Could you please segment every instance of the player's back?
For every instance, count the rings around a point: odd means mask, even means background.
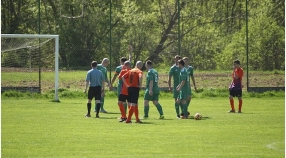
[[[142,77],[142,72],[141,70],[137,68],[135,68],[131,69],[129,72],[128,70],[129,80],[129,86],[132,87],[139,87],[139,78]]]

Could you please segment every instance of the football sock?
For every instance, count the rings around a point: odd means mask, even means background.
[[[175,103],[175,107],[176,113],[177,115],[181,114],[179,112],[179,104],[177,103]]]
[[[123,118],[126,118],[126,114],[125,109],[123,103],[121,103],[120,102],[119,107],[121,114],[122,119]]]
[[[91,103],[87,103],[87,109],[88,113],[86,113],[90,115],[91,107]]]
[[[125,102],[123,104],[125,113],[126,115],[127,107],[127,103]]]
[[[242,100],[239,100],[239,111],[241,111],[242,105]]]
[[[231,108],[234,112],[235,111],[234,104],[234,100],[232,99],[230,99],[230,102]]]
[[[96,115],[98,115],[100,110],[101,104],[102,103],[97,103],[96,106]]]
[[[144,106],[144,117],[148,117],[149,110],[149,106]]]
[[[162,106],[158,103],[156,106],[158,111],[160,115],[163,115],[163,111]]]
[[[185,117],[188,117],[188,112],[187,108],[188,108],[187,104],[183,104],[183,110],[184,108],[183,112]]]
[[[104,103],[104,97],[101,97],[101,104],[100,109],[103,110],[105,109],[103,109]]]
[[[189,107],[191,100],[187,100],[187,106]]]
[[[136,116],[136,121],[139,121],[140,120],[139,117],[138,105],[137,104],[134,108],[135,118]]]
[[[184,111],[183,104],[181,103],[179,104],[182,114]]]
[[[128,117],[126,121],[131,121],[132,116],[135,108],[133,107],[135,106],[130,106],[128,113]]]

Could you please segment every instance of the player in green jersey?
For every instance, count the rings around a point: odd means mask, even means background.
[[[180,118],[180,108],[179,108],[181,105],[181,111],[182,109],[182,104],[178,104],[176,101],[177,98],[179,94],[180,93],[176,91],[176,88],[179,84],[180,69],[178,65],[178,60],[179,60],[182,58],[178,55],[177,54],[174,58],[175,64],[170,68],[168,80],[169,91],[172,92],[171,84],[172,76],[173,78],[173,97],[175,100],[175,108],[177,116],[177,118]]]
[[[190,90],[189,83],[189,77],[187,69],[185,68],[185,64],[184,60],[179,60],[180,75],[179,78],[179,84],[176,88],[177,92],[179,92],[179,94],[176,102],[179,104],[181,103],[183,105],[183,109],[182,111],[184,115],[180,118],[184,119],[188,118],[187,101],[189,94],[189,88]]]
[[[107,76],[107,71],[106,67],[109,65],[109,61],[108,58],[104,58],[102,61],[102,63],[97,65],[97,69],[101,71],[103,74],[105,82],[107,82],[109,87],[110,87],[111,84],[110,83]],[[104,105],[104,94],[103,92],[101,99],[101,105],[100,110],[101,108],[100,112],[105,113],[107,113],[103,107]],[[96,111],[96,110],[97,109],[93,110]]]
[[[127,61],[127,58],[126,57],[122,57],[120,60],[120,65],[116,67],[114,75],[111,81],[111,85],[110,89],[112,89],[113,86],[112,86],[116,79],[120,73],[124,64],[125,61]],[[122,80],[118,80],[117,87],[117,94],[119,100],[119,96],[123,85]],[[128,59],[131,63],[132,57],[132,51],[133,49],[131,45],[130,44],[128,48],[129,52],[129,59]],[[127,109],[127,104],[126,102],[123,104],[126,112]]]
[[[144,115],[143,119],[147,119],[149,117],[148,112],[149,114],[149,101],[153,101],[153,103],[156,107],[160,115],[158,119],[164,119],[164,116],[162,107],[158,101],[159,101],[159,94],[160,92],[158,84],[158,74],[156,70],[154,68],[153,70],[152,61],[148,60],[147,62],[146,60],[145,66],[148,72],[147,74],[146,87],[145,93],[144,96]]]
[[[197,91],[196,84],[195,85],[195,80],[193,71],[193,67],[189,65],[189,61],[188,57],[184,57],[183,59],[185,63],[185,68],[187,69],[188,75],[192,80],[193,86],[195,90],[196,91]],[[190,86],[189,93],[188,92],[189,96],[187,102],[187,107],[189,107],[191,99],[191,85],[189,81],[189,88]],[[183,116],[183,113],[180,114]]]

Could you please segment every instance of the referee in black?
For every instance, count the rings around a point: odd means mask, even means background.
[[[93,97],[95,97],[96,109],[96,118],[99,118],[99,112],[101,104],[100,101],[103,94],[104,96],[104,77],[101,71],[100,71],[95,67],[97,67],[97,63],[96,61],[92,61],[91,64],[92,69],[87,72],[86,81],[86,85],[84,93],[86,93],[88,87],[89,87],[88,92],[88,98],[87,109],[88,111],[85,117],[91,117],[90,113],[91,109],[91,104]]]

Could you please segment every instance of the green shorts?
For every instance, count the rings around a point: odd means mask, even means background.
[[[145,92],[144,96],[144,100],[153,101],[159,101],[159,94],[154,94],[151,96],[150,97],[149,92]]]
[[[189,93],[187,92],[189,91],[180,91],[179,96],[178,94],[178,99],[181,100],[188,100]]]
[[[176,89],[176,87],[174,87],[173,90],[173,98],[178,98],[179,94],[179,93]]]

